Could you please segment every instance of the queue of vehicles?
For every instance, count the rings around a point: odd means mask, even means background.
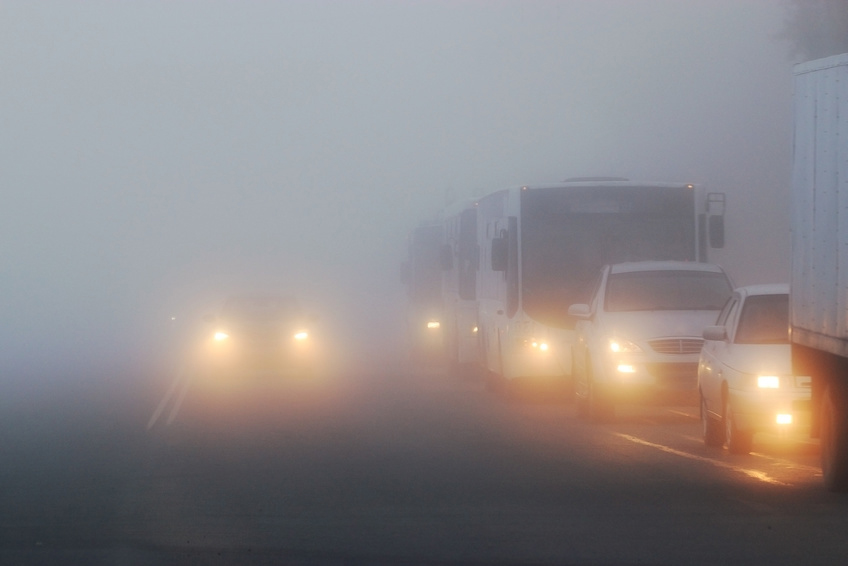
[[[848,54],[797,68],[793,238],[792,294],[779,288],[742,288],[733,293],[725,273],[722,288],[707,305],[648,304],[650,261],[677,261],[709,271],[707,250],[724,246],[724,194],[706,193],[691,184],[634,183],[621,178],[580,178],[553,185],[502,190],[451,206],[442,216],[439,254],[443,280],[434,283],[441,295],[442,342],[452,373],[479,372],[499,390],[525,380],[544,381],[574,388],[580,413],[597,418],[612,415],[615,401],[627,391],[676,389],[695,393],[700,404],[705,444],[726,444],[733,453],[749,452],[755,432],[774,429],[822,431],[824,483],[831,489],[848,489],[848,382],[839,376],[848,373],[848,288],[839,268],[848,240],[840,230],[841,184],[848,182]],[[788,309],[772,305],[773,327],[760,329],[767,334],[781,328],[789,331],[764,338],[749,333],[758,305],[785,299]],[[627,300],[643,304],[615,303],[616,280],[643,279],[631,290]],[[659,292],[658,299],[673,301],[671,292]],[[704,290],[690,280],[693,295]]]
[[[453,375],[481,374],[492,388],[503,391],[526,381],[574,391],[580,413],[597,419],[612,416],[615,403],[637,392],[689,394],[699,403],[705,444],[726,445],[732,453],[747,453],[757,432],[806,430],[821,438],[822,468],[825,485],[836,492],[848,489],[848,269],[842,269],[848,251],[848,153],[848,53],[796,66],[791,285],[733,287],[720,267],[707,263],[709,249],[724,247],[724,195],[688,184],[640,183],[620,178],[578,178],[555,184],[505,189],[447,206],[438,221],[420,226],[410,234],[408,259],[401,272],[408,291],[410,348],[418,359],[443,355]],[[241,297],[227,303],[219,316],[206,320],[214,327],[206,353],[213,367],[230,369],[256,363],[306,370],[316,358],[308,326],[295,302],[280,298]]]

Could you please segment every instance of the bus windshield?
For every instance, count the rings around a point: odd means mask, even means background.
[[[524,190],[521,195],[522,279],[522,298],[524,310],[531,318],[554,327],[571,328],[575,322],[566,314],[569,304],[588,302],[592,280],[604,264],[639,260],[696,260],[696,217],[694,189],[685,186],[669,187],[645,186],[593,186]]]

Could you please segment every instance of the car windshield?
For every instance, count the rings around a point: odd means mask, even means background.
[[[290,319],[297,317],[300,313],[299,305],[296,300],[290,298],[268,297],[239,297],[227,301],[222,310],[222,317],[231,320],[257,321]]]
[[[669,310],[720,310],[729,297],[732,290],[729,282],[723,273],[686,270],[656,270],[610,274],[605,300],[605,310],[611,312]]]
[[[744,304],[734,342],[741,344],[784,344],[789,342],[788,319],[788,294],[750,296]]]

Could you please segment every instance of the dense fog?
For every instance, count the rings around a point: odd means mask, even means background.
[[[36,2],[0,2],[0,68],[2,277],[0,359],[5,380],[21,374],[50,382],[80,369],[140,366],[168,352],[231,292],[280,289],[298,295],[350,359],[399,352],[404,295],[397,273],[409,228],[433,216],[448,198],[584,175],[617,175],[642,180],[695,182],[727,193],[727,248],[712,259],[724,265],[737,284],[788,280],[788,197],[792,128],[792,65],[811,52],[800,39],[805,21],[794,4],[768,0],[707,0],[696,2],[573,1],[553,2]]]

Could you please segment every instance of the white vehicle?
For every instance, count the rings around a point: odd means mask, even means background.
[[[719,266],[707,263],[646,261],[608,265],[602,269],[590,301],[571,305],[568,312],[579,320],[576,327],[577,339],[574,348],[575,388],[579,412],[596,420],[613,417],[615,402],[645,399],[694,401],[696,397],[698,360],[703,342],[702,334],[705,327],[714,323],[719,312],[730,296],[733,289],[726,274]]]
[[[477,200],[467,200],[452,204],[444,209],[441,216],[442,234],[441,262],[442,266],[442,329],[445,352],[449,372],[456,377],[472,377],[478,362],[477,279],[479,259],[479,248],[477,242]]]
[[[441,363],[443,353],[442,311],[440,251],[441,239],[441,226],[435,223],[418,226],[408,235],[408,257],[401,267],[401,279],[407,289],[407,336],[410,360],[420,363]]]
[[[703,334],[705,341],[698,368],[698,380],[704,443],[709,446],[720,446],[725,442],[730,453],[743,454],[751,450],[753,435],[758,432],[788,432],[808,431],[810,406],[810,376],[793,376],[790,355],[788,327],[789,286],[784,284],[746,286],[736,290],[721,312],[714,326],[707,327]]]
[[[848,200],[848,53],[801,64],[795,67],[795,120],[792,186],[792,264],[789,313],[793,374],[812,376],[812,433],[821,437],[821,457],[823,478],[827,488],[834,491],[848,490],[848,316],[848,216],[845,211]]]
[[[497,385],[528,378],[568,388],[571,382],[575,318],[566,311],[571,303],[587,303],[595,275],[604,264],[626,261],[655,260],[705,261],[708,247],[723,247],[724,194],[716,193],[703,194],[699,188],[690,184],[638,183],[616,178],[573,179],[556,185],[514,188],[495,192],[478,200],[477,219],[480,260],[477,289],[480,360],[490,384]]]

